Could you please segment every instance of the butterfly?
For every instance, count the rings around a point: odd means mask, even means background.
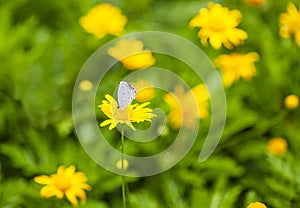
[[[126,107],[135,99],[136,95],[136,89],[129,83],[125,81],[120,81],[118,88],[117,94],[118,102],[118,108],[121,109],[125,108]]]

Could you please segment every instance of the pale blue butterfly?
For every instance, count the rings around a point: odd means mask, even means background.
[[[117,94],[118,100],[118,108],[121,109],[125,108],[126,107],[135,99],[136,95],[136,89],[129,83],[125,81],[120,81],[118,88]]]

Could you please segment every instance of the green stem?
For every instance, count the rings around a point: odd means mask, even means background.
[[[124,164],[124,127],[122,127],[121,136],[121,159],[122,175],[122,194],[123,204],[123,208],[126,208],[126,189],[125,191],[126,184],[125,177],[124,173],[125,175]]]

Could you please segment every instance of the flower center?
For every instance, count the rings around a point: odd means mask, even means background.
[[[128,107],[127,107],[123,109],[113,109],[113,118],[116,120],[121,121],[125,121],[123,122],[130,120],[129,111],[128,112]]]
[[[211,21],[210,28],[211,26],[211,29],[217,32],[222,31],[224,31],[224,21],[223,21],[219,18],[213,18]]]
[[[55,186],[60,190],[65,193],[72,185],[70,179],[68,177],[60,175],[61,176],[56,176],[54,179]]]

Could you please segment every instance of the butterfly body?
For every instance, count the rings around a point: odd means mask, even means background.
[[[121,109],[125,108],[126,107],[135,99],[136,95],[136,89],[129,83],[125,81],[120,81],[118,88],[117,94],[118,102],[118,108]]]

